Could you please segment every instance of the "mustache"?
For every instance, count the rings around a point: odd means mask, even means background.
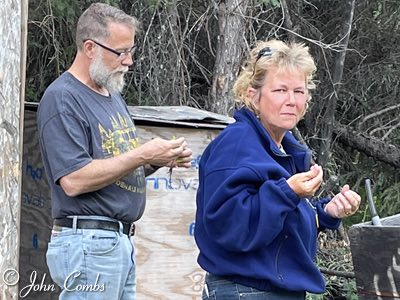
[[[125,75],[129,70],[129,67],[124,67],[119,69],[118,69],[113,72],[114,74],[119,73],[121,73]]]

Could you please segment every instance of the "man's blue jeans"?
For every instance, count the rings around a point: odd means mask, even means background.
[[[129,237],[121,232],[93,229],[78,229],[62,227],[53,229],[46,256],[50,274],[54,282],[61,287],[62,291],[59,300],[76,300],[80,299],[91,300],[132,300],[136,299],[136,281],[134,255],[134,247]]]
[[[301,292],[288,292],[290,291],[269,292],[261,291],[254,288],[235,283],[224,279],[224,278],[210,274],[206,274],[205,285],[203,291],[202,299],[215,300],[230,300],[235,299],[240,300],[244,299],[249,300],[305,300],[305,293]]]

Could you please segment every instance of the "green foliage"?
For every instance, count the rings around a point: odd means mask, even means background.
[[[53,16],[57,18],[62,18],[66,20],[75,20],[80,15],[81,9],[80,4],[79,6],[79,1],[73,0],[56,0],[51,2],[52,6],[52,8]]]
[[[395,182],[397,183],[394,183],[390,186],[388,186],[381,192],[379,196],[381,200],[380,203],[380,210],[382,215],[390,215],[399,214],[400,212],[400,182]]]
[[[161,10],[165,8],[171,7],[173,5],[177,5],[177,0],[147,0],[145,1],[144,1],[146,6],[150,9],[150,10],[153,14],[156,10]]]
[[[371,216],[366,194],[365,185],[365,179],[370,177],[372,185],[372,191],[374,203],[377,211],[381,218],[393,215],[400,213],[400,176],[394,167],[383,164],[372,159],[361,155],[356,151],[351,151],[337,147],[336,156],[335,161],[340,161],[341,165],[336,165],[336,173],[341,175],[339,176],[340,186],[346,183],[350,183],[352,189],[358,192],[362,199],[361,205],[359,210],[353,217],[344,219],[344,223],[346,227],[350,226],[355,223],[367,222],[371,221]]]
[[[319,243],[316,262],[319,268],[331,271],[337,271],[350,273],[353,270],[351,254],[349,245],[345,243],[340,239],[338,237],[336,232],[330,231],[320,233],[318,241]],[[357,292],[355,279],[334,275],[328,275],[324,273],[323,274],[326,284],[326,290],[324,294],[315,294],[307,293],[306,300],[346,299],[357,299]]]
[[[372,14],[374,19],[376,19],[380,17],[382,13],[382,4],[378,2],[377,4],[377,8],[373,10]]]
[[[75,53],[74,36],[73,27],[74,29],[77,16],[81,14],[81,8],[78,1],[70,0],[57,0],[46,2],[52,6],[40,5],[42,2],[38,0],[31,0],[29,5],[28,36],[27,68],[26,97],[26,101],[39,101],[44,91],[50,83],[66,69],[71,63]]]
[[[343,291],[346,298],[344,299],[353,300],[358,300],[357,292],[357,288],[355,280],[351,280],[351,281],[346,282],[343,287]]]
[[[148,0],[146,1],[148,6],[151,8],[155,9],[159,7],[163,1],[161,0]]]
[[[269,5],[275,8],[278,7],[282,6],[281,5],[280,0],[261,0],[262,3],[266,5]]]

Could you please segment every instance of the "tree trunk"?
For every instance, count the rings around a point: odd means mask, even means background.
[[[340,124],[335,124],[334,132],[337,136],[340,142],[350,146],[350,147],[378,160],[389,164],[395,167],[400,167],[400,148],[390,144],[381,140],[376,139],[363,133],[355,131],[348,127]]]
[[[246,23],[245,16],[250,0],[227,0],[218,2],[218,14],[219,32],[218,41],[212,86],[209,99],[208,109],[216,113],[227,115],[232,113],[234,106],[232,88],[240,67],[242,51],[246,42]]]
[[[298,31],[299,29],[298,27],[294,28],[293,23],[291,17],[289,6],[286,0],[281,0],[282,11],[283,11],[285,17],[284,20],[284,24],[286,29],[288,29],[287,36],[288,34],[288,40],[292,42],[295,42],[296,40],[296,36],[294,33]],[[298,7],[302,4],[299,3],[296,3],[297,8]]]
[[[337,54],[335,61],[332,78],[333,90],[330,95],[327,96],[327,106],[322,120],[322,129],[320,134],[321,140],[318,156],[318,162],[323,168],[327,165],[331,151],[332,144],[331,146],[333,128],[335,121],[335,116],[337,100],[337,94],[339,89],[339,85],[342,79],[345,57],[352,26],[355,4],[355,0],[349,0],[347,3],[347,9],[348,15],[347,20],[344,24],[343,29],[342,38],[338,45],[340,50]]]
[[[170,105],[187,105],[188,101],[187,92],[191,90],[185,90],[186,83],[185,80],[191,80],[186,68],[185,55],[183,50],[184,46],[184,37],[186,34],[188,24],[187,19],[183,27],[180,23],[180,16],[178,10],[179,1],[173,0],[169,2],[167,9],[168,11],[167,18],[168,16],[168,26],[170,27],[171,35],[168,45],[169,53],[170,55],[168,63],[169,63],[170,80],[167,80],[164,88],[165,94],[164,96]]]

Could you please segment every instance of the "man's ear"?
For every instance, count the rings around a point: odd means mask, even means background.
[[[95,45],[92,41],[88,40],[83,43],[83,47],[82,50],[88,58],[92,59],[94,57]]]
[[[256,109],[259,109],[259,99],[258,95],[259,91],[256,89],[252,87],[248,87],[247,92],[247,96],[249,100],[250,98],[251,103],[253,104]]]

